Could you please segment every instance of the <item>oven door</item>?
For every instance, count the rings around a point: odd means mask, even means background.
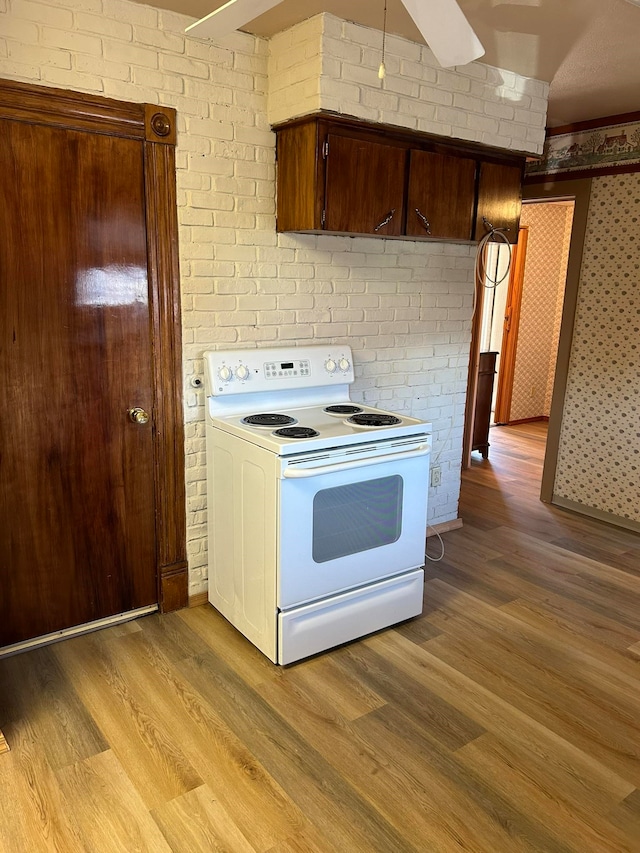
[[[428,434],[415,437],[367,444],[308,456],[282,459],[279,488],[279,511],[278,608],[282,610],[377,581],[424,565],[430,444]]]

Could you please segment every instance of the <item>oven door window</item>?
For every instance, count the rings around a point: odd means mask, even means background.
[[[313,502],[312,556],[315,563],[322,563],[396,542],[400,537],[402,530],[403,479],[396,475],[377,479],[325,489],[315,494]]]

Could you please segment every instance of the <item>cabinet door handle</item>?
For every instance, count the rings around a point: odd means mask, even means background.
[[[374,229],[375,232],[379,231],[383,227],[389,223],[392,219],[395,213],[395,207],[387,215]]]
[[[415,212],[425,229],[426,233],[429,235],[431,235],[430,223],[426,216],[416,207]]]

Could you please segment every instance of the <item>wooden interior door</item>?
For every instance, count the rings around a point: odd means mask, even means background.
[[[326,171],[325,214],[324,226],[328,231],[395,236],[401,235],[404,221],[404,191],[406,150],[400,147],[361,139],[329,134]]]
[[[529,232],[528,226],[524,226],[519,229],[517,244],[513,246],[503,329],[503,334],[500,352],[500,361],[497,382],[496,401],[494,419],[497,424],[509,424],[510,416],[518,336],[520,320],[523,283]]]
[[[0,169],[4,195],[0,211],[0,613],[0,647],[157,602],[153,449],[153,396],[145,210],[143,141],[17,121],[0,121]],[[133,423],[128,412],[138,406],[151,416],[147,424]]]

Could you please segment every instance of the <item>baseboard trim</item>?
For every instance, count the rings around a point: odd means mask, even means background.
[[[431,532],[438,534],[442,534],[463,527],[463,521],[460,517],[452,520],[433,525],[429,524],[427,532],[427,539]]]
[[[78,636],[127,622],[158,611],[158,605],[154,604],[112,616],[64,629],[0,648],[0,659],[48,645],[65,639]]]
[[[492,424],[492,426],[512,426],[531,423],[542,422],[549,422],[549,416],[538,416],[534,417],[521,419],[511,420],[506,424]]]
[[[612,514],[559,496],[554,494],[551,500],[551,504],[559,508],[563,509],[621,528],[640,534],[640,523],[633,520],[623,518]]]
[[[189,596],[188,605],[189,608],[200,606],[208,602],[208,594],[206,591]]]

